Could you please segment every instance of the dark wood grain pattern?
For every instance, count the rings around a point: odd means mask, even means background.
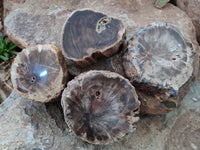
[[[61,44],[63,48],[63,52],[64,56],[72,60],[77,64],[82,67],[89,65],[95,62],[97,58],[104,56],[108,57],[112,55],[118,51],[119,47],[122,43],[124,38],[125,29],[121,21],[117,19],[111,18],[106,15],[102,13],[89,10],[80,10],[73,12],[66,22],[63,28]]]
[[[82,68],[79,66],[75,64],[71,61],[68,58],[66,61],[67,67],[70,75],[71,74],[72,76],[76,76],[84,72],[86,72],[92,70],[105,70],[118,73],[119,74],[123,76],[125,76],[122,64],[122,59],[123,53],[121,50],[120,52],[115,54],[116,55],[110,56],[112,57],[98,59],[97,63],[91,65],[84,68]]]
[[[107,144],[112,143],[119,140],[127,134],[135,130],[134,124],[139,118],[135,116],[138,112],[138,108],[140,104],[136,93],[134,87],[130,84],[128,80],[117,74],[106,71],[89,71],[78,76],[73,80],[68,83],[67,87],[64,91],[62,95],[62,105],[64,112],[65,119],[68,125],[75,134],[83,140],[95,144]]]
[[[13,64],[12,65],[11,77],[14,88],[18,90],[25,98],[28,98],[37,101],[43,102],[47,102],[59,96],[62,89],[64,89],[65,84],[67,79],[67,71],[64,59],[60,50],[56,47],[55,46],[46,44],[47,45],[37,45],[37,46],[25,49],[20,53],[19,53],[15,59]]]
[[[123,64],[125,71],[125,73],[139,92],[143,92],[139,96],[142,101],[142,108],[141,112],[157,114],[167,113],[177,107],[182,99],[187,92],[181,90],[183,89],[187,89],[189,83],[194,75],[194,67],[196,56],[192,43],[188,40],[186,38],[181,30],[172,25],[160,22],[161,23],[155,23],[151,26],[142,29],[129,41],[129,45],[125,54],[123,58]]]

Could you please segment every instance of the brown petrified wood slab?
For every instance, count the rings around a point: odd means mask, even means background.
[[[63,28],[61,39],[62,50],[65,57],[73,61],[80,66],[84,67],[91,64],[95,62],[97,58],[104,56],[108,57],[112,55],[118,51],[120,46],[123,42],[124,38],[125,28],[121,21],[117,19],[111,18],[106,15],[102,13],[91,10],[78,10],[73,12],[66,22]]]
[[[39,45],[25,49],[17,55],[12,65],[11,72],[11,78],[13,85],[14,89],[16,89],[23,97],[37,101],[42,102],[47,102],[59,96],[61,92],[64,88],[67,78],[67,69],[65,63],[64,58],[61,52],[58,48],[53,45],[46,44],[44,45]]]
[[[132,81],[138,92],[138,96],[142,103],[141,108],[141,113],[159,114],[163,114],[168,112],[172,110],[178,106],[186,93],[188,89],[189,84],[193,77],[195,72],[194,66],[198,64],[198,59],[195,48],[193,50],[193,45],[190,40],[185,38],[183,31],[172,25],[160,22],[158,23],[153,23],[152,25],[142,29],[129,41],[129,45],[127,49],[123,58],[123,64],[127,77]]]
[[[90,72],[83,73],[78,76],[73,80],[68,83],[67,87],[63,92],[61,101],[64,112],[65,121],[74,134],[83,140],[93,144],[107,144],[112,143],[118,141],[127,134],[134,131],[135,129],[134,123],[140,119],[135,115],[138,114],[138,108],[140,104],[134,87],[130,84],[128,80],[118,74],[107,71],[88,71]]]

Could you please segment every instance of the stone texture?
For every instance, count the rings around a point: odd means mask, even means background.
[[[5,75],[1,72],[3,72],[1,69],[0,74],[1,80],[0,81],[0,85],[1,89],[0,87],[0,93],[2,100],[2,102],[7,99],[7,97],[11,94],[12,90],[12,89],[9,88],[2,79],[5,77],[2,75]]]
[[[184,150],[195,150],[200,148],[199,145],[200,128],[199,124],[200,112],[200,76],[199,79],[192,84],[191,89],[183,101],[181,106],[166,115],[154,116],[147,116],[141,117],[140,121],[137,124],[137,129],[135,133],[131,134],[120,142],[105,146],[95,146],[84,142],[70,133],[68,128],[64,121],[61,106],[59,102],[46,104],[37,103],[27,99],[24,99],[14,91],[4,103],[0,105],[0,149],[10,150],[17,149],[39,149],[43,150],[47,149],[54,150],[65,150],[63,149],[72,150],[86,150],[90,149],[99,150],[121,149],[126,150],[130,149],[145,150],[175,150],[179,149]]]
[[[2,31],[3,27],[2,23],[3,19],[3,1],[1,1],[0,4],[0,33]]]
[[[2,101],[6,100],[7,98],[11,93],[13,89],[12,84],[10,78],[10,68],[13,60],[13,56],[10,60],[11,61],[8,61],[0,63],[0,94],[2,98]]]
[[[181,29],[185,31],[186,36],[196,45],[195,29],[189,17],[182,11],[178,8],[169,3],[162,9],[158,9],[153,6],[153,0],[140,0],[136,1],[122,0],[95,0],[97,1],[85,0],[81,1],[79,0],[71,1],[53,0],[49,1],[45,0],[35,0],[34,2],[30,0],[22,1],[24,0],[4,0],[4,14],[5,18],[4,23],[5,32],[8,36],[15,44],[21,48],[25,48],[31,46],[29,45],[43,44],[45,43],[54,44],[61,49],[60,41],[62,28],[65,21],[75,9],[87,8],[94,9],[97,11],[103,12],[111,17],[117,18],[121,20],[126,27],[127,39],[128,39],[138,32],[139,29],[144,27],[154,22],[160,21],[169,23],[177,26]],[[71,71],[74,70],[81,70],[78,68],[72,68]],[[70,67],[75,67],[75,65],[71,65]],[[76,72],[72,72],[72,74],[76,74]]]
[[[178,7],[187,13],[187,15],[191,18],[194,25],[196,29],[197,35],[197,39],[200,45],[200,0],[176,0],[176,3],[177,7]]]
[[[199,113],[195,113],[187,112],[183,114],[176,120],[176,121],[170,132],[169,136],[165,145],[165,149],[168,150],[174,149],[174,150],[178,149],[197,150],[200,148],[200,144],[198,140],[195,139],[200,139],[200,126],[199,128],[200,122],[200,115]]]
[[[176,7],[171,4],[167,4],[165,8],[161,10],[154,8],[153,4],[153,0],[144,0],[132,1],[126,0],[122,1],[118,0],[98,0],[94,1],[86,0],[81,1],[79,0],[73,1],[51,0],[50,2],[45,0],[37,0],[35,1],[27,0],[23,3],[21,2],[12,4],[12,0],[5,0],[4,4],[5,10],[9,10],[9,14],[4,11],[4,15],[6,16],[4,25],[6,33],[12,41],[22,48],[24,48],[30,45],[45,43],[52,43],[57,45],[60,49],[60,40],[62,27],[65,21],[69,16],[73,10],[87,7],[102,12],[109,15],[109,16],[121,19],[125,25],[127,29],[127,37],[128,39],[142,27],[149,24],[153,22],[160,21],[169,23],[174,24],[185,30],[188,35],[194,40],[194,36],[195,32],[192,23],[185,13]]]
[[[24,98],[14,92],[4,103],[0,105],[0,149],[10,150],[15,149],[56,149],[61,150],[65,149],[70,150],[78,149],[85,150],[92,149],[99,150],[121,149],[154,150],[163,150],[167,149],[172,150],[176,150],[178,143],[181,150],[192,149],[200,149],[198,144],[199,138],[194,138],[199,136],[199,127],[194,123],[199,123],[200,105],[200,79],[191,85],[191,89],[183,101],[180,107],[166,115],[142,117],[140,122],[137,123],[137,129],[134,135],[131,135],[120,142],[105,146],[95,146],[88,144],[73,136],[65,124],[59,103],[42,104],[33,102]],[[61,28],[65,20],[74,9],[88,7],[93,8],[123,20],[127,28],[127,37],[130,37],[142,27],[148,25],[153,22],[161,21],[176,25],[185,30],[187,36],[196,44],[195,31],[191,21],[186,14],[176,7],[169,3],[162,10],[154,8],[151,0],[139,0],[135,1],[123,0],[98,0],[94,1],[90,0],[71,0],[67,1],[57,0],[37,0],[33,1],[29,0],[4,0],[4,15],[7,16],[5,20],[5,30],[10,39],[22,48],[39,43],[54,43],[59,47],[60,34]],[[183,137],[185,138],[173,141],[173,137]],[[184,117],[188,117],[191,122],[184,120],[179,123]],[[187,142],[183,142],[184,139],[188,139]],[[176,131],[176,135],[172,132]]]
[[[4,0],[2,1],[4,8],[3,13],[3,17],[7,16],[10,12],[11,10],[16,8],[20,6],[21,4],[25,3],[26,0]]]
[[[31,149],[35,148],[40,149],[61,149],[62,143],[60,142],[67,143],[71,143],[69,138],[63,137],[64,131],[63,131],[66,125],[59,121],[62,120],[63,117],[59,109],[56,105],[52,105],[46,106],[40,103],[34,103],[33,101],[23,98],[14,91],[10,96],[0,107],[0,125],[2,130],[0,130],[0,149],[6,149],[10,150],[15,149]],[[54,110],[54,116],[51,116],[52,110]],[[61,137],[64,141],[60,140]],[[60,118],[58,120],[56,118]]]
[[[153,23],[152,25],[142,29],[129,42],[128,47],[123,57],[123,65],[125,73],[131,82],[132,81],[137,91],[139,99],[142,103],[141,108],[141,113],[153,114],[165,114],[179,106],[183,98],[186,94],[189,88],[191,80],[197,75],[197,70],[199,63],[199,57],[197,53],[197,49],[194,49],[193,43],[190,42],[190,39],[186,39],[184,35],[184,31],[178,29],[177,27],[170,24],[160,22],[158,23]]]

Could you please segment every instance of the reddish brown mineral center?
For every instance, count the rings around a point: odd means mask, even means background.
[[[73,80],[69,82],[67,87],[64,91],[62,97],[62,105],[64,112],[65,119],[68,125],[75,134],[83,140],[95,144],[105,144],[112,143],[119,140],[127,134],[135,130],[134,123],[140,119],[134,115],[138,113],[138,108],[140,104],[137,97],[134,87],[130,84],[128,80],[117,74],[106,71],[89,71],[80,75]]]

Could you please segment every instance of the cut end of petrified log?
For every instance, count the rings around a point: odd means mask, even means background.
[[[104,56],[108,57],[112,55],[118,51],[120,46],[123,42],[124,38],[125,28],[121,21],[117,19],[112,18],[102,13],[89,10],[77,10],[79,11],[74,11],[65,24],[63,28],[61,44],[63,48],[62,49],[63,53],[66,58],[70,59],[80,66],[84,67],[91,64],[95,62],[98,57]]]
[[[129,82],[128,80],[117,74],[106,71],[89,71],[78,76],[73,80],[69,82],[67,87],[64,91],[62,95],[62,105],[66,122],[75,135],[79,137],[83,140],[93,144],[107,144],[115,142],[119,140],[127,134],[135,130],[134,124],[139,118],[135,116],[138,112],[138,108],[140,104],[134,88]]]
[[[58,48],[53,45],[45,44],[47,45],[39,45],[25,49],[17,55],[12,65],[11,75],[11,79],[13,84],[14,89],[16,89],[23,97],[37,101],[42,102],[47,102],[59,96],[61,92],[64,88],[67,78],[67,69],[65,63],[64,58],[61,52]]]
[[[129,41],[129,45],[127,50],[123,58],[123,64],[125,72],[129,79],[135,83],[136,87],[142,91],[150,94],[147,95],[152,95],[161,102],[170,98],[175,97],[179,94],[181,94],[180,91],[184,86],[186,86],[191,79],[193,75],[194,67],[195,55],[192,44],[187,40],[184,35],[179,29],[172,25],[159,22],[161,23],[154,23],[153,25],[143,29],[141,29],[133,39]]]

